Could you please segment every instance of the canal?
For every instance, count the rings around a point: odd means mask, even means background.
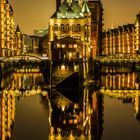
[[[125,140],[123,139],[132,140],[132,139],[136,140],[140,139],[140,132],[139,134],[140,126],[140,74],[139,70],[133,70],[127,67],[109,67],[105,66],[100,70],[100,74],[96,76],[96,80],[92,80],[82,88],[76,89],[71,88],[67,89],[51,88],[47,81],[43,80],[46,78],[39,66],[22,66],[8,73],[3,75],[1,81],[0,104],[0,139],[3,140],[9,139],[10,140],[56,140],[54,139],[74,140]]]

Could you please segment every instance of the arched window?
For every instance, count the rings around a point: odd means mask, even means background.
[[[78,23],[76,28],[77,32],[80,32],[81,30],[81,25],[79,24]]]
[[[61,24],[60,28],[62,32],[63,30],[64,32],[64,24]]]
[[[58,31],[58,25],[56,23],[54,26],[54,31]]]
[[[72,30],[74,33],[76,28],[75,25],[72,25]]]
[[[65,27],[65,31],[69,31],[70,29],[69,24],[66,24]]]

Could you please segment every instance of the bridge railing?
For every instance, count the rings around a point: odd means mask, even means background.
[[[10,61],[14,62],[17,62],[21,60],[28,61],[42,61],[49,60],[49,57],[41,55],[35,54],[25,54],[21,55],[17,55],[8,57],[0,57],[0,62],[12,62]]]

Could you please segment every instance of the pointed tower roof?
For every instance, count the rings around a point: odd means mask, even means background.
[[[14,12],[12,6],[10,4],[10,15],[13,15]]]
[[[88,8],[87,0],[85,0],[81,11],[83,13],[90,13],[89,6]]]
[[[19,26],[20,25],[17,25],[16,32],[20,32],[21,33]]]

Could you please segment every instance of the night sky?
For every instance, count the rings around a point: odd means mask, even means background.
[[[55,11],[55,0],[10,0],[8,1],[13,4],[12,5],[14,11],[15,23],[19,25],[21,29],[22,32],[28,34],[33,34],[33,30],[35,29],[39,29],[43,28],[48,27],[48,24],[49,18]],[[140,0],[102,0],[104,9],[104,18],[105,28],[114,27],[118,27],[116,26],[126,24],[130,23],[134,23],[135,17],[135,16],[139,11],[140,13]]]

